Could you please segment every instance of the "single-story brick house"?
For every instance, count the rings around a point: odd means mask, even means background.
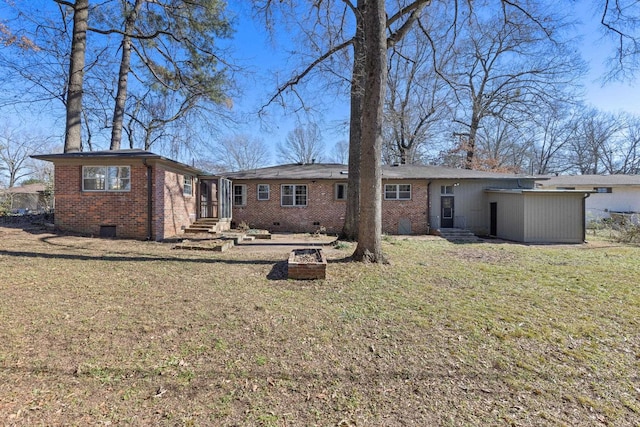
[[[200,170],[147,151],[135,150],[123,150],[36,155],[31,157],[54,163],[55,225],[59,230],[76,232],[98,236],[156,240],[160,240],[180,234],[195,221],[200,218],[214,218],[220,221],[221,228],[228,228],[231,218],[231,183],[224,178],[208,175]]]
[[[107,151],[39,155],[34,158],[53,162],[55,169],[55,224],[58,229],[100,236],[160,240],[181,234],[197,220],[213,217],[223,230],[233,223],[276,232],[315,232],[340,233],[345,218],[348,174],[346,165],[336,164],[302,164],[284,165],[231,173],[223,177],[213,176],[190,166],[143,150]],[[489,235],[523,242],[583,242],[585,227],[562,227],[563,234],[548,225],[555,221],[564,224],[584,218],[584,194],[580,191],[536,191],[534,177],[431,166],[383,166],[382,183],[383,199],[382,204],[383,232],[389,234],[427,234],[443,228],[463,228],[480,235]]]
[[[585,214],[587,223],[609,218],[614,214],[627,215],[640,214],[640,175],[620,175],[578,175],[572,176],[566,175],[552,176],[545,180],[536,183],[538,189],[546,189],[588,191],[593,192],[586,202]]]
[[[512,233],[514,222],[523,230],[530,230],[533,224],[540,225],[557,220],[558,215],[574,220],[583,216],[583,194],[579,192],[535,192],[535,177],[432,166],[400,165],[383,167],[382,176],[383,197],[382,206],[383,232],[389,234],[427,234],[443,228],[460,228],[470,230],[478,235],[488,235],[525,242],[584,242],[584,229],[571,229],[560,236],[549,232]],[[337,164],[290,164],[232,173],[227,175],[233,182],[233,217],[236,224],[244,223],[253,228],[262,228],[275,231],[311,232],[323,229],[330,233],[339,233],[343,225],[346,207],[347,166]],[[545,208],[532,216],[530,207],[510,217],[507,207],[524,203],[518,198],[527,199],[526,205],[531,206],[532,199],[539,205],[544,201]],[[572,200],[570,204],[563,203],[563,197]],[[499,196],[488,190],[502,191]],[[509,197],[505,191],[512,192]]]

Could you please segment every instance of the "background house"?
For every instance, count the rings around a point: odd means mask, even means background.
[[[114,151],[84,152],[41,155],[33,156],[34,158],[53,162],[55,169],[54,195],[56,204],[55,225],[58,229],[99,236],[157,240],[180,234],[199,218],[207,217],[219,220],[222,228],[228,227],[231,218],[230,199],[230,182],[218,177],[208,176],[201,171],[189,166],[143,150],[116,150]]]
[[[596,221],[606,218],[610,218],[612,213],[627,214],[640,213],[640,175],[587,175],[565,176],[553,176],[546,180],[537,182],[537,187],[541,189],[575,190],[593,192],[586,200],[585,213],[587,224],[592,221]]]
[[[22,186],[4,189],[0,189],[0,207],[7,210],[10,213],[19,213],[40,212],[50,208],[45,193],[45,184],[39,183],[35,183]]]

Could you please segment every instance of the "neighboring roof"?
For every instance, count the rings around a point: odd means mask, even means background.
[[[0,189],[0,193],[7,194],[36,194],[45,190],[45,185],[41,183],[33,183],[35,184],[30,184],[22,186],[3,189]]]
[[[179,167],[188,169],[200,174],[206,173],[196,168],[159,155],[151,152],[139,149],[123,149],[121,150],[91,151],[87,152],[58,153],[54,154],[32,155],[31,157],[35,159],[55,162],[59,160],[63,160],[99,159],[148,159],[160,161],[172,164]]]
[[[640,175],[621,175],[576,175],[572,176],[568,175],[551,176],[543,183],[541,183],[541,186],[548,187],[555,187],[559,186],[563,187],[582,186],[591,186],[595,187],[610,186],[640,186]]]
[[[348,176],[348,166],[340,164],[314,163],[312,164],[290,164],[229,173],[225,175],[231,179],[260,179],[264,180],[273,179],[323,179],[346,180]],[[401,165],[397,166],[382,166],[382,179],[529,179],[533,181],[534,177],[519,175],[450,168],[435,166]]]

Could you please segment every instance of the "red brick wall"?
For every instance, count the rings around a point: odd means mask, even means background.
[[[313,181],[235,180],[234,185],[245,184],[247,192],[246,206],[233,206],[233,220],[236,226],[244,222],[252,228],[266,229],[275,232],[315,232],[321,227],[325,227],[327,233],[340,233],[343,227],[346,207],[345,201],[335,200],[335,184],[344,181],[322,180]],[[383,232],[389,234],[398,234],[398,224],[401,217],[410,221],[412,234],[427,234],[427,182],[423,180],[388,181],[388,183],[412,184],[412,199],[407,201],[383,200],[382,204]],[[306,184],[308,188],[308,205],[304,207],[281,207],[280,202],[282,184]],[[257,184],[270,184],[270,198],[267,202],[257,200]]]
[[[55,164],[55,224],[59,230],[69,231],[98,236],[103,225],[116,227],[116,236],[122,238],[147,239],[148,198],[147,187],[147,167],[140,161],[133,160],[127,163],[118,162],[117,165],[131,167],[131,189],[127,192],[82,192],[82,164]],[[195,189],[198,183],[193,182],[194,196],[183,197],[183,173],[168,169],[157,163],[153,163],[153,202],[152,239],[159,240],[179,234],[195,219],[196,207]],[[105,165],[105,162],[94,162],[93,165]]]
[[[183,196],[183,173],[178,171],[169,170],[157,165],[154,169],[154,213],[153,218],[155,234],[155,239],[158,240],[177,235],[182,234],[184,229],[194,221],[196,217],[196,199],[195,192],[198,184],[194,178],[193,183],[193,196]]]
[[[427,204],[428,198],[427,184],[426,180],[383,180],[382,213],[382,225],[383,233],[392,235],[399,234],[399,223],[402,218],[408,220],[411,226],[411,234],[428,234]],[[411,200],[384,200],[384,184],[411,184]]]
[[[244,222],[252,228],[266,229],[275,232],[314,232],[325,226],[327,233],[339,233],[342,229],[346,206],[345,201],[336,201],[334,194],[334,185],[336,181],[318,180],[314,183],[310,181],[253,181],[235,180],[233,184],[245,184],[247,191],[247,203],[245,207],[233,205],[233,222],[237,225]],[[281,184],[307,185],[307,207],[281,207]],[[257,184],[270,184],[270,199],[266,201],[257,200]]]
[[[55,169],[55,224],[60,230],[76,232],[99,236],[101,225],[116,226],[117,237],[143,239],[147,238],[147,190],[146,167],[141,164],[131,164],[131,190],[127,192],[82,192],[82,165],[66,165],[56,164]]]

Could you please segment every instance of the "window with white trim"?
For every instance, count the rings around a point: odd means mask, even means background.
[[[130,166],[83,166],[82,171],[83,175],[82,186],[83,191],[125,192],[130,191],[131,179]]]
[[[258,184],[257,187],[257,199],[263,201],[269,200],[270,198],[270,188],[269,184]]]
[[[385,184],[384,191],[384,196],[385,200],[411,200],[411,184]]]
[[[337,183],[335,186],[335,199],[338,200],[346,200],[347,198],[347,183]]]
[[[281,187],[281,206],[307,206],[307,185],[303,185],[283,184]]]
[[[193,196],[193,176],[187,175],[183,175],[183,195],[188,196]]]
[[[454,194],[454,186],[452,185],[445,185],[441,186],[441,194]]]
[[[245,206],[246,204],[247,196],[246,185],[242,184],[235,184],[237,185],[233,185],[233,205],[236,206]]]

